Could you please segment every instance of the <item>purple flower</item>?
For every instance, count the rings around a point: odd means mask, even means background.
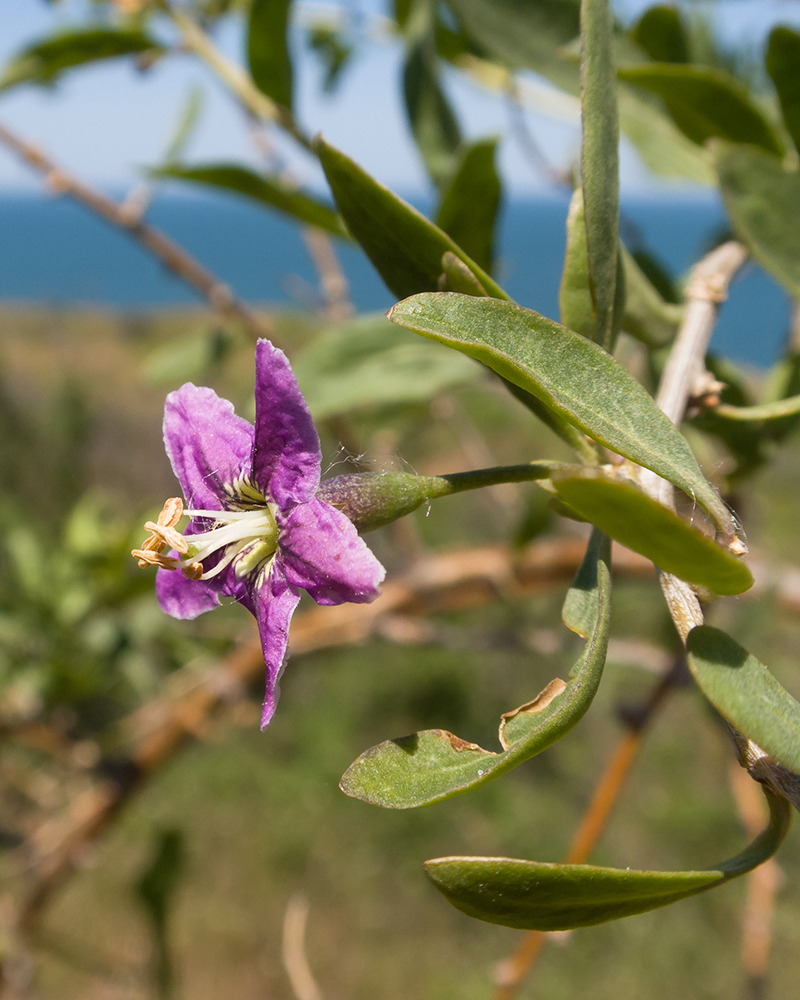
[[[179,499],[168,500],[157,523],[147,522],[152,535],[135,554],[141,565],[157,564],[156,593],[163,610],[177,618],[192,619],[218,605],[221,596],[230,596],[246,606],[257,619],[266,667],[266,689],[261,726],[266,727],[274,712],[278,694],[277,683],[285,664],[289,624],[303,588],[320,604],[372,602],[386,573],[345,515],[316,497],[320,481],[320,445],[311,417],[285,354],[263,339],[256,347],[255,427],[236,415],[232,404],[209,389],[187,383],[166,398],[163,440],[186,499],[186,511]],[[174,527],[184,514],[192,518],[183,536]]]

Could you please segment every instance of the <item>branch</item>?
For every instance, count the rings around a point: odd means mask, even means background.
[[[179,245],[155,227],[142,221],[136,212],[130,211],[103,193],[88,186],[60,168],[37,148],[20,137],[0,123],[0,142],[10,149],[29,165],[41,173],[50,189],[59,194],[67,195],[117,228],[121,229],[151,252],[170,271],[189,285],[217,311],[243,324],[254,337],[270,337],[273,333],[271,325],[237,298],[230,288],[209,271]]]

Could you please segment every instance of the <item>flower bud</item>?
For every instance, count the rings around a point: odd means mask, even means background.
[[[359,473],[339,476],[323,481],[317,493],[317,498],[343,512],[361,534],[388,524],[414,511],[426,501],[457,492],[445,477],[423,476],[401,472],[382,473]]]

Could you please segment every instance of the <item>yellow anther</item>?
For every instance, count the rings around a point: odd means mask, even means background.
[[[153,535],[161,540],[165,546],[168,546],[184,554],[188,553],[189,549],[189,545],[184,536],[173,527],[169,525],[164,525],[147,521],[144,526],[146,530],[150,531]]]
[[[199,580],[203,574],[204,570],[202,564],[198,562],[194,562],[182,569],[183,575],[190,580]]]
[[[184,505],[180,497],[167,499],[157,519],[158,525],[165,527],[174,527],[179,521],[183,515]]]
[[[135,549],[131,551],[131,555],[138,560],[139,566],[143,568],[148,565],[155,565],[170,570],[176,570],[179,566],[179,561],[173,557],[166,556],[161,553],[150,550],[140,549]]]

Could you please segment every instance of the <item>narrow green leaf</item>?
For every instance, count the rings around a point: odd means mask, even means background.
[[[66,70],[107,59],[142,53],[160,54],[165,50],[156,40],[141,30],[105,28],[98,27],[78,30],[68,30],[46,37],[19,51],[8,63],[0,76],[0,91],[25,83],[47,84],[53,81]]]
[[[624,275],[626,294],[624,314],[622,327],[626,332],[651,348],[663,347],[673,340],[683,316],[683,307],[665,301],[629,252],[622,246],[622,268]]]
[[[403,73],[405,103],[411,129],[427,170],[434,184],[441,190],[446,186],[456,167],[461,139],[460,127],[441,84],[438,56],[436,51],[434,6],[431,0],[415,0],[405,27],[408,47]]]
[[[400,298],[422,291],[438,290],[443,256],[448,250],[466,264],[490,296],[508,300],[505,292],[441,230],[410,205],[375,180],[344,154],[318,136],[316,148],[338,207],[351,234],[360,244],[390,290]]]
[[[503,716],[499,733],[504,752],[494,754],[443,730],[430,730],[386,742],[369,750],[354,762],[343,777],[340,786],[346,794],[385,808],[411,808],[447,799],[487,783],[550,746],[568,732],[586,712],[594,697],[601,678],[606,654],[610,616],[610,541],[596,533],[588,550],[575,586],[586,592],[580,598],[581,609],[574,612],[582,627],[591,625],[591,630],[582,654],[572,671],[568,683],[556,678],[534,700]]]
[[[559,295],[560,318],[562,325],[590,339],[595,326],[595,315],[589,283],[582,189],[576,189],[572,195],[567,218],[567,241]]]
[[[293,368],[314,417],[321,419],[361,409],[422,402],[447,388],[472,382],[481,376],[482,369],[468,358],[438,345],[422,343],[419,339],[389,323],[383,313],[365,315],[321,333],[293,359]]]
[[[766,69],[776,87],[785,126],[797,150],[800,151],[800,33],[786,26],[777,26],[771,31],[765,62]]]
[[[293,71],[288,39],[289,19],[291,0],[251,0],[247,42],[247,55],[250,72],[256,85],[263,93],[282,106],[291,109],[293,92]]]
[[[685,439],[656,405],[645,389],[604,350],[581,336],[531,310],[510,303],[452,294],[418,295],[397,304],[389,313],[390,320],[472,356],[536,397],[569,422],[614,451],[655,472],[692,496],[724,532],[731,532],[733,523],[727,508],[704,477]]]
[[[619,121],[616,98],[616,74],[613,48],[614,24],[609,0],[581,0],[581,97],[582,119],[581,180],[589,282],[595,317],[592,339],[610,352],[614,344],[613,321],[618,253],[619,202]]]
[[[791,810],[784,799],[765,792],[770,806],[770,825],[749,847],[731,860],[704,871],[667,872],[611,868],[587,865],[554,864],[505,858],[446,857],[431,860],[425,863],[426,874],[452,905],[468,915],[488,922],[521,929],[547,931],[564,930],[593,925],[659,908],[713,888],[752,870],[774,854],[788,830]]]
[[[731,145],[720,142],[714,144],[713,155],[725,204],[737,234],[763,266],[781,282],[793,297],[800,298],[800,173],[785,170],[778,159],[757,149],[743,145]]]
[[[579,3],[575,0],[549,0],[533,3],[528,0],[448,0],[450,6],[458,16],[475,42],[504,64],[536,71],[570,94],[578,94],[580,88],[578,67],[573,59],[565,54],[565,47],[579,35]],[[670,117],[631,88],[622,87],[619,96],[621,125],[626,135],[634,144],[649,168],[661,175],[683,177],[704,184],[713,184],[713,175],[705,163],[701,152],[678,131]]]
[[[704,66],[653,63],[619,69],[619,78],[659,95],[676,124],[687,137],[697,144],[704,144],[708,139],[716,137],[731,141],[755,145],[779,156],[783,155],[783,145],[778,135],[753,102],[744,86],[723,70]]]
[[[688,38],[679,11],[674,7],[660,4],[647,9],[633,28],[631,34],[633,39],[646,53],[654,61],[666,63],[689,63],[689,47]]]
[[[347,233],[341,219],[332,208],[288,184],[280,178],[260,175],[251,170],[234,164],[213,163],[197,166],[171,164],[152,172],[154,176],[168,177],[209,186],[252,199],[290,216],[305,224],[313,226],[343,238]]]
[[[497,139],[477,141],[466,148],[450,181],[443,194],[436,218],[437,225],[445,232],[477,263],[488,272],[493,270],[495,232],[501,196],[501,183],[495,165]]]
[[[693,584],[705,587],[718,594],[729,595],[742,593],[753,585],[753,577],[746,565],[737,557],[682,519],[674,512],[647,495],[626,477],[609,470],[572,468],[553,474],[552,481],[560,499],[584,518],[619,542],[651,559],[659,568]]]
[[[687,639],[688,664],[702,692],[728,722],[788,770],[800,775],[800,705],[782,686],[766,667],[724,632],[709,626],[700,626],[691,631]]]
[[[442,258],[442,268],[443,272],[439,279],[439,291],[453,291],[476,296],[486,296],[486,291],[470,269],[453,252],[447,251]]]

